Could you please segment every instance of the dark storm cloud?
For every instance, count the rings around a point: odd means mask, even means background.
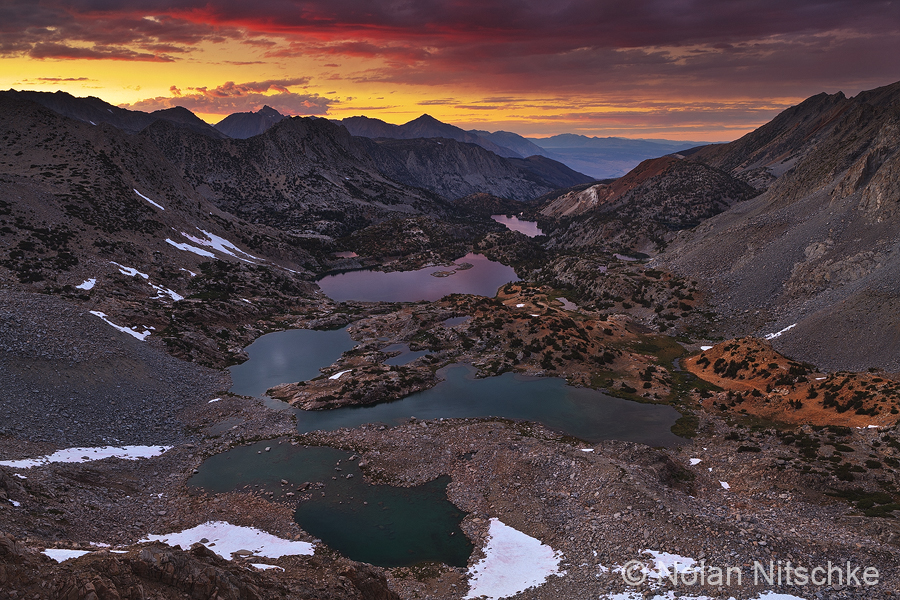
[[[44,2],[36,4],[32,1],[12,0],[0,5],[0,55],[12,56],[22,55],[34,58],[138,60],[172,61],[172,54],[184,54],[203,41],[223,40],[241,35],[236,29],[212,24],[198,23],[164,14],[157,16],[135,11],[127,2],[117,3],[116,10],[100,12],[88,12],[62,2]]]
[[[252,3],[235,0],[122,0],[47,0],[36,5],[33,0],[12,0],[0,8],[0,29],[10,40],[28,43],[52,26],[80,40],[102,43],[137,43],[151,38],[161,42],[192,44],[212,36],[236,36],[239,30],[340,42],[353,51],[352,40],[360,44],[377,44],[445,47],[479,42],[495,48],[511,42],[529,42],[535,54],[563,52],[583,48],[636,48],[654,46],[712,45],[721,48],[746,40],[826,31],[853,30],[874,35],[897,32],[900,5],[888,1],[840,0],[825,2],[818,0],[746,0],[738,3],[715,0],[559,0],[548,4],[545,0],[280,0]]]

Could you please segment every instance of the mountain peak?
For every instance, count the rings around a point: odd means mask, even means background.
[[[259,110],[258,110],[256,114],[266,117],[283,117],[283,115],[278,111],[267,105],[265,105]]]
[[[255,112],[247,112],[233,113],[218,123],[213,127],[232,138],[244,139],[261,134],[286,117],[266,104],[260,109]]]
[[[414,123],[438,123],[443,125],[447,125],[434,117],[424,112],[422,115],[411,121],[407,124]]]

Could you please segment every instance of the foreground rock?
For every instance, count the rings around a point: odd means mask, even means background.
[[[122,554],[96,552],[60,564],[28,547],[8,534],[0,534],[0,598],[50,598],[62,600],[135,600],[177,598],[237,600],[242,599],[276,599],[285,598],[332,600],[394,600],[399,597],[389,590],[384,574],[370,566],[339,559],[335,561],[314,557],[307,561],[304,577],[280,577],[261,572],[244,562],[225,560],[199,543],[186,551],[155,542]]]

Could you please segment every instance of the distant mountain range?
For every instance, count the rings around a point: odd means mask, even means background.
[[[465,131],[455,126],[444,123],[429,115],[425,114],[403,125],[393,125],[377,119],[362,116],[350,117],[339,121],[352,135],[371,138],[411,139],[424,138],[438,138],[451,139],[459,142],[475,144],[502,157],[525,158],[522,154],[497,144],[492,141],[473,132]]]
[[[426,114],[403,125],[393,125],[377,119],[361,116],[346,118],[340,121],[353,135],[372,138],[410,139],[417,138],[445,138],[478,145],[503,157],[516,158],[542,156],[564,164],[571,169],[598,179],[604,179],[622,176],[644,160],[707,144],[703,142],[660,140],[644,140],[609,137],[601,138],[570,134],[563,134],[546,138],[528,138],[506,131],[491,132],[479,130],[468,131],[441,122]]]
[[[679,141],[658,139],[654,140],[620,138],[614,137],[599,138],[573,134],[562,134],[546,138],[530,138],[526,140],[545,149],[545,155],[565,164],[571,168],[600,179],[621,177],[644,160],[684,151],[699,146],[708,145],[708,142]]]
[[[161,110],[150,113],[119,108],[95,97],[77,98],[65,92],[1,91],[0,97],[31,101],[48,108],[58,114],[93,125],[108,124],[128,133],[137,133],[156,121],[164,120],[186,129],[217,139],[228,137],[186,109],[179,107]]]
[[[502,131],[492,132],[477,130],[467,131],[425,114],[403,125],[396,125],[374,118],[359,116],[336,120],[354,136],[376,139],[419,139],[442,138],[479,146],[501,157],[519,159],[541,156],[563,164],[573,171],[585,174],[588,178],[603,179],[622,176],[642,161],[706,144],[702,142],[682,142],[667,140],[644,140],[608,137],[601,138],[570,134],[563,134],[547,138],[527,138],[514,133]],[[78,98],[64,92],[2,92],[17,94],[71,118],[96,124],[106,123],[134,134],[158,120],[168,121],[179,127],[214,138],[246,139],[263,133],[286,117],[267,105],[255,112],[234,113],[213,126],[207,123],[186,109],[178,107],[149,113],[119,108],[94,97]]]

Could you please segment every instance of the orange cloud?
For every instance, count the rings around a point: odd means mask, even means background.
[[[175,85],[170,87],[171,96],[150,98],[121,106],[133,110],[152,111],[180,106],[197,113],[226,115],[236,112],[247,112],[256,111],[267,105],[285,114],[294,115],[325,115],[331,105],[336,104],[337,100],[322,97],[317,94],[302,94],[291,92],[287,87],[303,85],[308,82],[308,77],[240,83],[228,82],[211,89],[206,87],[188,88],[186,93]]]

